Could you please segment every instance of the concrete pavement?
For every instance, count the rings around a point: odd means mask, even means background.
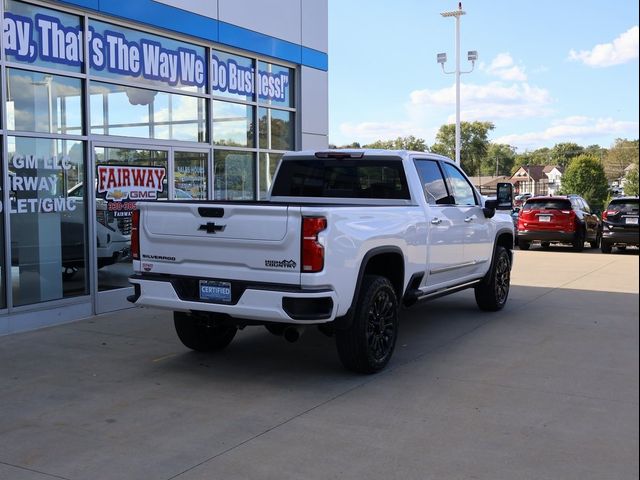
[[[589,250],[578,254],[559,248],[548,251],[517,251],[510,299],[504,310],[495,314],[479,312],[470,290],[403,311],[400,337],[394,357],[386,371],[374,376],[357,376],[341,369],[332,339],[312,330],[293,346],[257,327],[242,330],[227,351],[212,356],[187,351],[175,337],[169,312],[133,309],[32,332],[0,337],[0,480],[203,479],[575,479],[638,479],[638,250],[608,256]]]

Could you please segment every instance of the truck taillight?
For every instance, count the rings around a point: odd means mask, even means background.
[[[140,256],[139,247],[139,221],[140,211],[136,209],[132,213],[131,236],[131,255],[134,260],[139,260]]]
[[[327,225],[326,217],[302,217],[302,241],[301,264],[303,273],[311,273],[323,271],[324,263],[324,247],[318,241],[318,233],[326,229]]]

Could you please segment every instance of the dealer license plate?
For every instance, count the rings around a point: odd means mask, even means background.
[[[638,217],[626,217],[625,222],[627,224],[638,225]]]
[[[231,302],[231,286],[230,282],[224,282],[200,280],[199,285],[199,290],[200,300],[220,302]]]
[[[549,215],[541,215],[538,217],[540,222],[550,222],[551,218],[551,216]]]

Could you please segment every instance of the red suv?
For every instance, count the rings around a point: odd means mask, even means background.
[[[521,250],[528,250],[532,242],[540,241],[543,248],[548,248],[551,242],[571,243],[575,252],[583,251],[586,240],[592,248],[598,248],[601,238],[602,231],[601,222],[598,216],[592,212],[586,201],[578,195],[568,195],[566,196],[532,197],[525,202],[519,215],[517,229],[517,235],[518,245]]]

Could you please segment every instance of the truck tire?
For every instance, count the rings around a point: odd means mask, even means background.
[[[497,246],[492,266],[483,280],[475,288],[475,298],[478,306],[481,310],[488,311],[497,311],[502,309],[506,303],[508,297],[510,286],[510,279],[511,263],[509,255],[506,249],[501,246]]]
[[[518,244],[518,248],[521,250],[529,250],[530,246],[531,246],[531,242],[529,241],[520,240]]]
[[[339,357],[344,367],[355,372],[369,374],[377,372],[384,368],[393,354],[398,332],[398,312],[399,306],[396,293],[390,281],[385,277],[374,275],[366,275],[363,279],[353,320],[347,329],[336,329],[336,343]]]
[[[601,242],[601,252],[606,254],[610,254],[612,251],[612,244],[603,240]]]
[[[185,346],[193,350],[203,352],[210,352],[222,350],[230,344],[237,332],[237,327],[225,325],[217,325],[214,318],[203,316],[196,316],[183,312],[174,312],[174,324],[178,337]]]

